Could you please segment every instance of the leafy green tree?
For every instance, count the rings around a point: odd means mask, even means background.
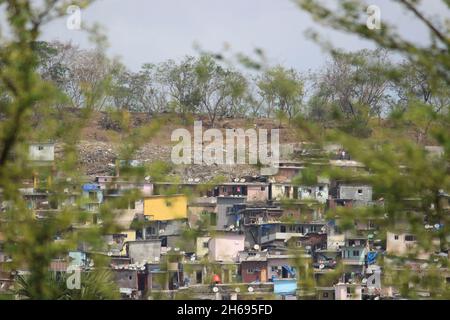
[[[29,274],[26,279],[26,290],[32,299],[46,299],[55,297],[55,288],[49,268],[53,259],[67,256],[69,251],[77,250],[81,246],[93,251],[104,249],[102,235],[117,232],[111,210],[103,209],[98,213],[101,224],[93,225],[92,213],[86,212],[82,203],[77,202],[72,205],[70,201],[71,193],[66,190],[74,190],[74,186],[81,184],[81,177],[78,172],[76,144],[80,136],[80,131],[89,118],[93,107],[103,96],[99,87],[84,91],[84,102],[86,107],[79,113],[55,113],[53,106],[64,103],[64,96],[56,85],[60,72],[44,61],[54,55],[54,50],[38,41],[42,25],[54,18],[64,15],[68,5],[87,5],[91,1],[44,1],[38,5],[32,1],[0,1],[0,5],[5,9],[6,22],[12,34],[7,38],[1,38],[0,63],[0,91],[4,92],[6,99],[2,100],[0,128],[0,187],[3,206],[0,216],[0,233],[2,234],[4,254],[12,259],[2,265],[8,270],[26,270]],[[29,161],[29,143],[49,140],[56,141],[62,146],[63,160],[44,166]],[[39,177],[48,182],[44,185],[37,185],[38,189],[44,188],[52,208],[39,218],[23,195],[23,186],[34,177]],[[94,265],[99,271],[105,263],[102,257],[94,257]],[[107,281],[112,289],[109,278],[99,277],[98,280]],[[87,291],[92,298],[97,291]]]
[[[384,206],[372,206],[360,209],[345,209],[338,211],[339,219],[343,221],[353,221],[359,219],[374,219],[379,227],[379,237],[383,238],[387,232],[410,232],[416,237],[416,244],[409,256],[386,255],[382,260],[384,276],[382,281],[386,285],[392,285],[405,297],[418,298],[421,291],[429,292],[432,298],[448,298],[450,288],[440,272],[448,267],[448,258],[436,254],[448,251],[449,237],[449,223],[448,208],[445,204],[446,194],[450,188],[449,171],[450,141],[448,102],[439,110],[418,101],[414,94],[407,94],[404,111],[396,114],[391,123],[387,123],[367,138],[353,137],[339,130],[327,131],[323,143],[332,141],[341,143],[351,155],[365,166],[366,170],[364,174],[339,170],[328,169],[321,173],[333,178],[366,181],[373,185],[376,198],[383,200]],[[400,54],[424,75],[431,92],[439,92],[439,88],[449,87],[450,71],[448,24],[435,22],[430,19],[420,10],[418,5],[421,1],[401,0],[397,2],[407,11],[411,12],[430,33],[430,45],[424,46],[405,39],[392,26],[382,22],[381,29],[370,30],[365,24],[367,3],[363,1],[336,1],[332,6],[321,1],[297,0],[297,4],[317,21],[332,28],[361,36],[367,40],[371,40],[381,48]],[[407,133],[414,126],[424,128],[425,136],[420,142],[428,141],[442,148],[443,152],[440,156],[430,154]],[[395,81],[408,76],[409,72],[400,68],[394,71],[381,68],[376,72],[380,76]],[[300,119],[299,124],[304,133],[310,133],[309,138],[319,137],[317,129]],[[409,83],[404,87],[411,92],[418,92],[413,84]],[[413,262],[422,263],[419,273],[413,270]],[[426,224],[432,225],[437,224],[441,227],[432,231],[425,228]],[[428,98],[428,89],[420,88],[422,96]],[[448,1],[442,1],[443,8],[449,8]],[[321,39],[317,33],[313,33],[315,40]],[[353,230],[351,222],[347,227]],[[428,257],[421,255],[428,252]]]
[[[211,126],[214,126],[216,120],[228,116],[232,116],[245,92],[247,87],[247,81],[239,72],[223,68],[210,56],[205,55],[199,58],[195,65],[196,78],[196,82],[199,92],[201,110],[208,115]]]
[[[265,102],[267,115],[269,118],[279,112],[291,119],[297,115],[298,115],[301,110],[304,91],[304,82],[300,75],[293,69],[286,69],[280,65],[266,70],[257,80],[257,84],[260,94]]]
[[[390,64],[386,51],[380,50],[371,51],[363,50],[355,53],[334,52],[332,62],[328,64],[324,71],[316,75],[313,86],[315,89],[310,100],[310,114],[313,119],[321,121],[333,122],[347,132],[366,136],[370,134],[369,121],[375,116],[379,118],[386,113],[390,81],[383,71],[388,69]]]
[[[69,289],[67,286],[68,275],[64,273],[60,274],[54,273],[50,273],[46,281],[48,281],[48,287],[51,288],[51,293],[45,298],[52,300],[109,300],[119,298],[119,294],[113,280],[114,280],[111,272],[107,270],[100,270],[83,273],[80,282],[80,289]],[[38,295],[35,295],[33,284],[30,282],[28,277],[20,275],[16,277],[14,294],[23,299],[41,299],[42,297]]]

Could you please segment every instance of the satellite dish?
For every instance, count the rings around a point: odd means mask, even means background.
[[[146,176],[144,179],[145,181],[149,181],[150,180],[150,176]]]
[[[194,180],[195,182],[199,182],[201,180],[199,178],[195,178]]]
[[[320,264],[319,267],[319,269],[324,269],[325,265],[324,264]]]
[[[236,293],[239,293],[240,292],[240,288],[238,287],[236,287],[235,290]]]
[[[249,288],[248,286],[248,292],[253,292],[254,290],[254,288],[250,286]]]
[[[259,250],[260,248],[261,247],[257,244],[255,244],[254,247],[255,250]]]
[[[193,182],[193,180],[194,179],[190,178],[189,177],[188,182]]]
[[[239,178],[235,178],[234,181],[235,182],[239,182]]]
[[[240,179],[240,182],[243,183],[247,180],[244,179]]]
[[[164,229],[160,229],[159,232],[160,234],[165,232],[165,230]]]
[[[218,287],[214,286],[216,287],[213,287],[212,291],[213,289],[213,292],[217,293],[219,291]]]

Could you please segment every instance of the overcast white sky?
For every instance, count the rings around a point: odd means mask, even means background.
[[[305,37],[304,32],[311,27],[317,27],[306,13],[302,12],[291,0],[106,0],[99,0],[82,12],[82,20],[88,23],[99,22],[104,28],[110,45],[108,53],[112,56],[118,56],[131,69],[136,70],[145,62],[159,62],[169,58],[178,59],[187,54],[195,54],[194,43],[198,43],[204,50],[220,51],[225,43],[229,43],[234,51],[251,53],[255,47],[262,48],[273,64],[279,63],[305,71],[316,68],[325,62],[326,56],[317,45]],[[381,9],[381,18],[387,21],[395,21],[403,33],[410,38],[422,41],[428,37],[420,23],[412,23],[414,19],[391,0],[370,0],[369,3],[378,5]],[[47,25],[41,38],[45,40],[53,40],[70,41],[83,47],[89,47],[87,36],[80,31],[68,30],[64,18]],[[371,47],[369,43],[359,40],[355,37],[341,34],[331,30],[319,29],[338,46],[352,50]],[[428,13],[450,16],[448,10],[437,0],[424,0]]]

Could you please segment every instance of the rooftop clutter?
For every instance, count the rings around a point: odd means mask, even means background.
[[[37,219],[45,219],[48,214],[58,212],[66,206],[79,203],[91,216],[85,224],[93,225],[103,223],[98,214],[102,207],[113,203],[120,231],[105,237],[106,250],[102,254],[109,257],[111,269],[123,298],[141,299],[157,293],[181,295],[188,293],[198,298],[229,299],[268,297],[297,298],[305,295],[302,280],[307,271],[316,283],[316,289],[310,298],[321,299],[334,299],[393,298],[396,288],[382,286],[375,279],[384,271],[377,261],[385,255],[406,256],[415,246],[415,237],[409,230],[387,232],[385,241],[378,231],[378,218],[366,217],[353,221],[354,227],[351,233],[340,228],[340,210],[363,208],[371,206],[383,207],[383,199],[374,200],[372,186],[362,181],[346,181],[321,178],[315,184],[303,185],[295,180],[305,167],[303,161],[280,161],[278,174],[274,176],[247,175],[218,183],[205,185],[198,179],[193,178],[178,183],[153,180],[146,176],[131,180],[119,175],[105,175],[86,180],[80,185],[73,184],[64,191],[68,194],[63,203],[55,202],[46,188],[58,177],[54,170],[44,170],[45,166],[30,179],[33,183],[25,185],[22,192],[30,208],[35,211]],[[81,248],[64,258],[58,258],[49,268],[53,271],[64,272],[68,266],[75,265],[86,273],[94,267],[89,248]],[[54,161],[52,144],[44,144],[31,147],[32,159],[41,163]],[[345,151],[340,149],[329,163],[338,167],[361,170],[362,165],[353,161]],[[328,280],[326,275],[337,272],[339,266],[343,266],[336,280]],[[426,229],[431,233],[442,225],[428,223]],[[140,162],[132,161],[120,165],[141,166]],[[430,252],[421,252],[418,259],[428,257]],[[448,195],[442,191],[442,198],[448,202]],[[117,205],[115,199],[127,199]],[[127,197],[134,190],[138,196]],[[8,284],[15,280],[10,276]]]

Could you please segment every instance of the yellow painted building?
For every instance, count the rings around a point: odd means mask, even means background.
[[[184,195],[159,195],[157,196],[146,197],[144,200],[144,215],[149,217],[150,220],[166,220],[183,219],[187,218],[187,197]]]

